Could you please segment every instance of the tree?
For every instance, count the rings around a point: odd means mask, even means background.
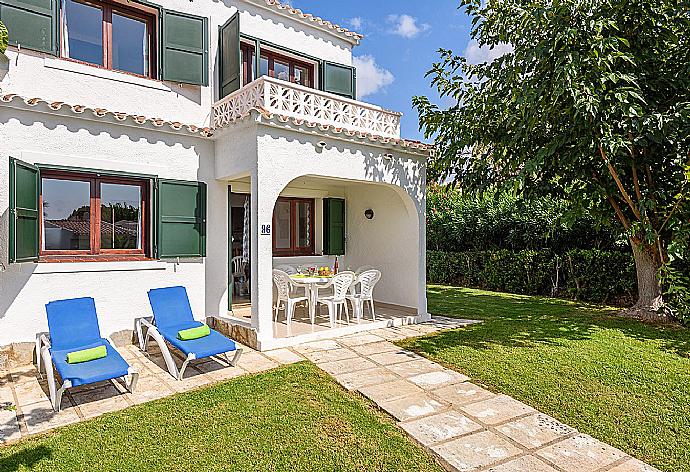
[[[686,234],[690,215],[688,195],[690,177],[685,173],[690,161],[690,1],[675,0],[461,0],[461,5],[472,18],[472,37],[482,49],[500,47],[509,51],[496,59],[475,65],[449,50],[440,50],[441,59],[428,74],[441,96],[457,104],[443,110],[425,97],[414,97],[414,104],[420,114],[420,125],[428,138],[435,138],[437,150],[429,165],[431,177],[452,178],[465,190],[480,190],[495,186],[511,186],[527,197],[549,194],[569,200],[572,214],[589,213],[601,224],[619,223],[625,230],[635,257],[639,292],[637,304],[627,313],[649,319],[666,319],[670,313],[665,308],[658,272],[668,258],[677,234]]]

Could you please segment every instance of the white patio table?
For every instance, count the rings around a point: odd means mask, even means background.
[[[314,325],[315,320],[318,291],[318,286],[320,285],[327,284],[332,278],[332,276],[312,276],[300,274],[289,275],[290,277],[296,284],[307,288],[308,294],[308,300],[310,320]]]

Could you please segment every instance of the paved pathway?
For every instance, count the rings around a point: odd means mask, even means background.
[[[431,451],[448,470],[507,472],[651,472],[656,470],[614,448],[583,434],[505,395],[497,395],[479,387],[465,376],[396,346],[392,341],[468,325],[468,321],[438,318],[426,324],[382,329],[332,340],[318,341],[291,348],[262,353],[246,348],[237,367],[224,366],[212,361],[194,364],[188,368],[185,380],[177,383],[166,371],[164,361],[153,344],[147,356],[134,346],[119,348],[124,357],[140,371],[140,378],[136,393],[132,394],[110,383],[74,389],[63,398],[63,411],[54,413],[47,396],[47,384],[36,375],[36,368],[28,367],[0,373],[0,443],[13,442],[30,435],[144,402],[250,373],[254,373],[308,359],[330,374],[347,389],[358,391],[394,417],[401,428],[423,447]]]

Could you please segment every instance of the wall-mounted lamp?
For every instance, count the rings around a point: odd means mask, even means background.
[[[371,220],[374,218],[374,211],[371,209],[367,209],[366,211],[365,209],[364,215],[366,219]]]
[[[319,148],[323,149],[327,147],[327,143],[324,141],[320,141],[316,144]]]

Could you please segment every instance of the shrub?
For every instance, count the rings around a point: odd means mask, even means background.
[[[510,193],[496,191],[479,194],[465,194],[445,186],[429,186],[427,200],[427,245],[429,249],[451,252],[504,249],[519,250],[548,248],[559,254],[573,248],[588,249],[592,248],[613,249],[621,247],[619,236],[610,229],[596,227],[592,219],[584,216],[565,222],[566,205],[564,201],[551,198],[528,200],[519,199]]]
[[[591,302],[629,303],[636,291],[636,276],[632,255],[624,252],[595,250],[572,250],[561,256],[549,250],[530,250],[514,251],[503,249],[491,251],[474,251],[452,252],[427,251],[427,278],[430,283],[452,284],[498,291],[531,295],[560,296]]]

